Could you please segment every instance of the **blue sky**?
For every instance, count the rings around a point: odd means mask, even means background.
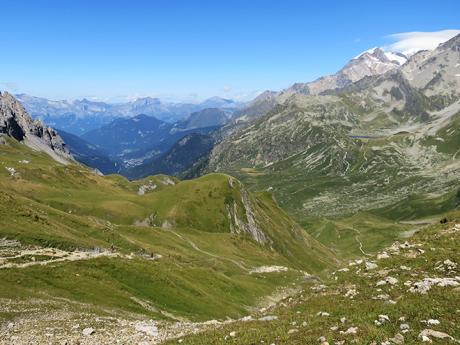
[[[407,32],[460,29],[460,1],[342,1],[246,0],[238,1],[112,0],[16,0],[0,2],[2,14],[2,51],[0,55],[0,88],[55,99],[84,97],[112,101],[141,96],[157,96],[169,99],[201,99],[215,95],[234,98],[247,98],[265,89],[279,90],[295,82],[310,81],[322,75],[335,72],[347,61],[362,51],[375,46],[385,46],[399,39],[388,35]]]

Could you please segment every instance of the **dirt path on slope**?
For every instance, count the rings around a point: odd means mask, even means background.
[[[0,269],[11,268],[24,268],[39,265],[45,266],[50,264],[71,261],[76,261],[93,259],[101,257],[122,257],[122,254],[108,251],[66,251],[54,248],[36,248],[34,249],[17,249],[13,252],[13,256],[0,250]],[[20,262],[23,260],[27,262]]]
[[[249,272],[250,269],[245,266],[240,262],[236,261],[236,260],[220,256],[206,251],[199,248],[194,242],[182,235],[177,233],[177,232],[170,230],[172,233],[189,244],[193,249],[201,253],[217,259],[229,261],[245,271]]]

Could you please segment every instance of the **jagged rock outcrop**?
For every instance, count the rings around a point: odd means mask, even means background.
[[[243,206],[244,212],[245,220],[241,219],[238,215],[238,207],[236,201],[233,202],[233,205],[227,205],[228,215],[230,222],[230,231],[233,233],[248,236],[260,244],[263,245],[271,244],[272,240],[265,234],[258,224],[256,218],[253,208],[251,204],[250,197],[246,190],[242,189],[241,192],[241,201]],[[231,178],[229,181],[230,187],[234,181]]]
[[[63,140],[54,129],[46,126],[38,120],[33,120],[21,104],[10,93],[4,92],[0,94],[0,134],[4,134],[17,140],[36,150],[46,152],[54,159],[64,164],[73,159]]]

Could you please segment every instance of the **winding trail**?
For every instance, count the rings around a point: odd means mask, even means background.
[[[360,241],[358,236],[357,235],[354,237],[356,241],[357,241],[359,245],[359,249],[363,255],[370,256],[372,255],[368,253],[366,253],[363,249],[363,245],[361,241]],[[357,230],[359,234],[359,232],[357,229],[356,232]]]
[[[194,242],[182,235],[174,231],[170,230],[169,231],[186,242],[195,250],[201,253],[212,257],[217,259],[226,260],[231,262],[248,273],[250,271],[251,270],[242,264],[242,263],[232,259],[223,257],[206,251],[199,248]]]
[[[456,157],[457,155],[460,151],[460,149],[456,151],[452,158],[452,160],[456,160]]]
[[[363,248],[363,245],[358,236],[361,235],[361,231],[353,227],[350,227],[346,226],[345,228],[352,230],[358,234],[354,236],[355,241],[358,243],[360,252],[364,255],[367,256],[373,256],[370,254],[365,252]]]
[[[13,268],[23,268],[40,265],[44,266],[55,263],[76,261],[93,259],[101,257],[122,257],[122,254],[106,251],[99,252],[95,251],[74,251],[70,252],[52,248],[40,248],[38,249],[33,249],[21,250],[18,254],[10,256],[0,256],[0,269]],[[7,262],[8,260],[21,258],[26,256],[48,256],[50,260],[33,261],[33,259],[30,261],[21,263]]]

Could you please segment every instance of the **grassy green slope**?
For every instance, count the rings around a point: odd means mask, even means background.
[[[263,311],[253,316],[253,321],[232,323],[213,330],[183,338],[183,343],[192,345],[217,344],[257,344],[262,342],[266,344],[316,344],[321,336],[330,343],[380,344],[386,342],[390,343],[421,344],[421,331],[428,329],[448,334],[451,338],[438,338],[428,335],[434,344],[457,344],[460,336],[458,301],[460,296],[457,264],[460,262],[460,255],[457,244],[460,237],[460,211],[448,213],[449,223],[442,225],[434,225],[418,233],[405,245],[397,244],[387,251],[388,258],[368,257],[378,266],[373,270],[366,270],[364,262],[359,263],[353,262],[320,283],[305,283],[302,290],[271,309]],[[456,285],[434,286],[424,294],[411,292],[417,282],[422,281],[426,278],[439,278],[448,279]],[[277,316],[275,321],[256,321],[264,315]],[[376,323],[384,314],[389,320]],[[447,266],[446,260],[453,262],[454,266]],[[392,283],[381,284],[386,279]],[[430,319],[438,322],[426,323]],[[322,317],[318,313],[328,313]],[[166,343],[174,344],[177,340]]]
[[[455,157],[460,149],[460,135],[458,129],[460,126],[460,113],[453,116],[450,122],[445,126],[441,128],[437,131],[435,136],[429,136],[426,140],[426,144],[430,144],[436,146],[439,151],[444,153],[451,154]]]
[[[61,166],[43,153],[35,152],[12,140],[8,140],[8,144],[0,146],[0,238],[20,241],[21,247],[11,249],[0,247],[0,266],[20,261],[30,263],[33,255],[12,259],[12,253],[45,247],[65,249],[70,256],[73,250],[95,251],[95,247],[108,254],[86,260],[68,261],[25,267],[0,267],[0,297],[24,302],[32,298],[50,299],[65,298],[72,301],[90,304],[98,314],[110,309],[123,313],[132,312],[170,319],[172,315],[194,319],[236,317],[247,313],[248,306],[256,304],[261,298],[302,277],[305,271],[318,273],[335,264],[333,254],[318,242],[310,237],[278,207],[268,195],[248,193],[240,183],[227,175],[213,174],[182,182],[167,176],[156,176],[132,182],[115,175],[102,177],[78,165]],[[229,216],[229,205],[234,206],[235,215],[242,224],[246,224],[250,215],[243,201],[243,194],[247,195],[255,222],[271,241],[260,245],[247,232],[231,233],[231,226],[236,226]],[[263,275],[251,274],[251,269],[267,265],[278,265],[291,268],[285,272]],[[2,312],[3,317],[8,319],[20,315]],[[139,195],[139,186],[149,186],[143,195]],[[35,255],[35,260],[50,260],[45,256]],[[15,168],[14,176],[5,168]]]
[[[458,182],[458,170],[451,168],[459,161],[435,161],[437,156],[430,153],[430,145],[418,147],[411,134],[399,134],[383,138],[375,138],[353,139],[357,148],[354,159],[350,161],[349,167],[338,173],[325,174],[321,171],[305,169],[302,155],[296,155],[266,167],[233,169],[227,170],[239,178],[252,190],[270,190],[281,207],[285,210],[314,237],[341,255],[360,255],[364,252],[373,252],[397,239],[406,232],[421,227],[404,221],[422,220],[448,212],[458,206],[456,194],[460,186]],[[410,154],[414,159],[433,160],[431,163],[421,162],[419,166],[404,155]],[[427,168],[421,168],[425,163]]]

